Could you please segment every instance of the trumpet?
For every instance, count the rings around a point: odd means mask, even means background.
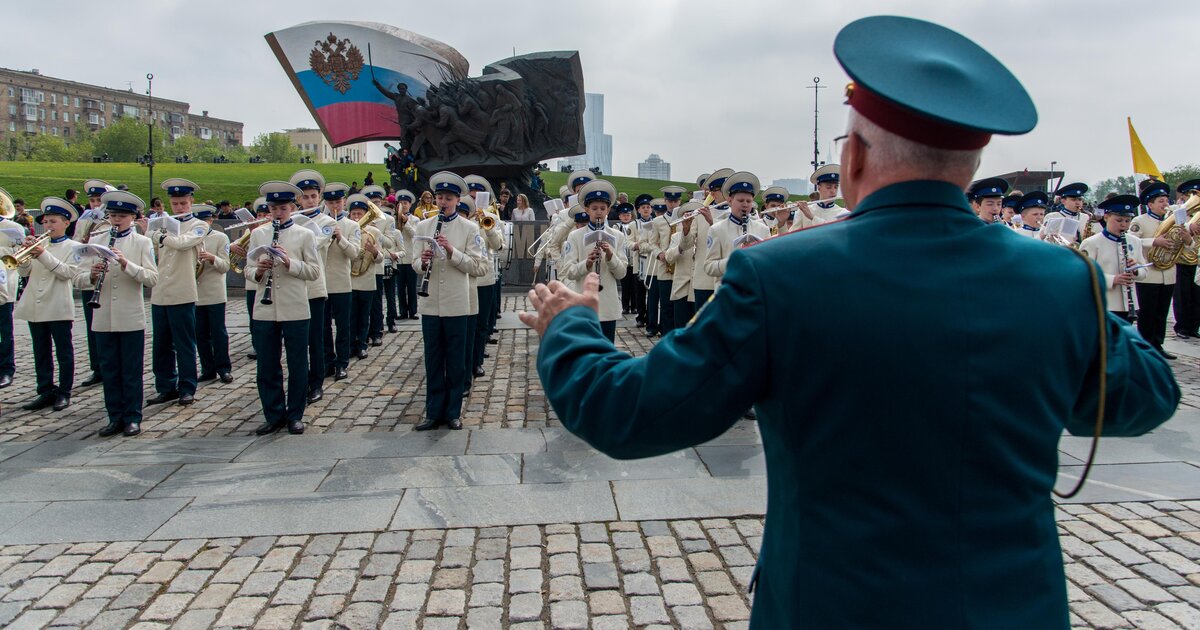
[[[32,243],[23,247],[12,254],[5,255],[0,259],[3,263],[6,269],[15,269],[31,261],[33,258],[32,250],[39,247],[43,247],[51,238],[50,233],[44,233]]]
[[[478,210],[476,212],[476,221],[482,230],[492,230],[496,225],[496,219],[491,215]]]

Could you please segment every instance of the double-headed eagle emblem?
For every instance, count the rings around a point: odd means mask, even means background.
[[[340,93],[345,94],[350,88],[350,82],[357,79],[364,65],[364,59],[360,50],[346,39],[339,40],[332,32],[322,41],[315,41],[316,46],[311,50],[309,60],[311,68],[328,85]]]

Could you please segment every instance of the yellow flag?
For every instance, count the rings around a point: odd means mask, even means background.
[[[1149,155],[1139,138],[1131,122],[1131,118],[1127,117],[1133,161],[1133,169],[1135,173],[1146,175],[1160,181],[1164,181],[1163,175]]]

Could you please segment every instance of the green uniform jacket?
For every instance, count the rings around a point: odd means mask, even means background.
[[[647,356],[632,358],[605,341],[595,313],[584,307],[569,308],[553,320],[541,344],[537,367],[548,398],[566,427],[612,458],[650,457],[709,441],[728,429],[752,403],[757,410],[768,470],[768,514],[759,561],[752,628],[1067,628],[1068,614],[1065,581],[1051,498],[1060,433],[1092,434],[1097,401],[1098,351],[1095,305],[1086,264],[1073,253],[979,221],[965,203],[963,191],[945,182],[916,181],[889,186],[869,196],[847,220],[776,238],[734,254],[719,291],[688,327],[665,337]],[[1171,417],[1181,396],[1168,364],[1128,325],[1109,316],[1107,435],[1130,436],[1147,432]]]

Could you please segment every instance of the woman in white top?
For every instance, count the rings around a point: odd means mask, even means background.
[[[534,211],[529,205],[527,196],[521,193],[517,197],[517,204],[512,213],[512,221],[531,221],[535,220],[535,215]]]

